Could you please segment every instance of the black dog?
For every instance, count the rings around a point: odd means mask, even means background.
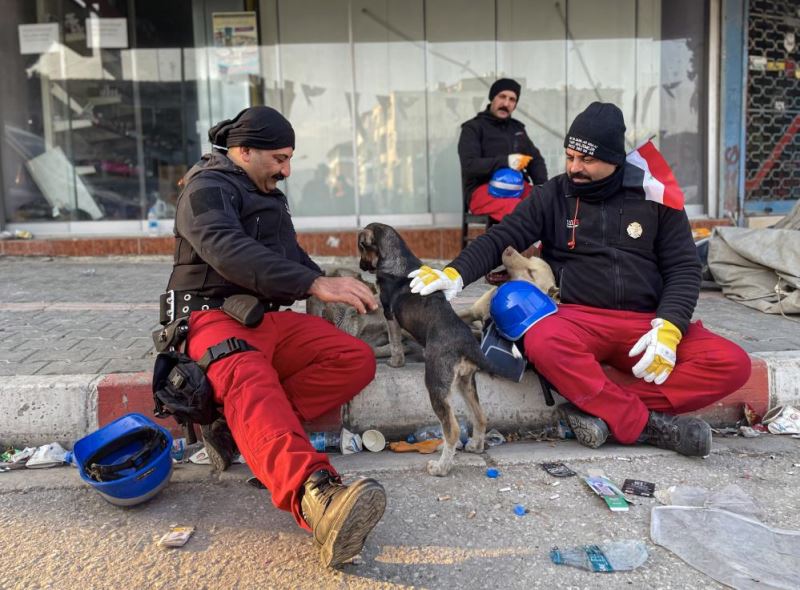
[[[465,446],[465,451],[479,453],[483,451],[487,420],[478,400],[475,376],[477,369],[493,372],[470,329],[456,314],[442,292],[436,292],[424,297],[410,292],[408,274],[422,265],[421,261],[413,254],[398,233],[392,227],[378,223],[371,223],[359,233],[360,269],[376,273],[380,299],[389,328],[389,337],[393,360],[402,359],[401,327],[412,336],[425,350],[425,382],[433,409],[442,424],[445,442],[443,451],[439,461],[429,461],[427,469],[431,475],[444,476],[450,471],[459,437],[459,427],[449,400],[453,390],[458,390],[464,398],[472,415],[472,435]]]

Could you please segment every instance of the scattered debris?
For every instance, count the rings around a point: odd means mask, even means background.
[[[495,468],[488,468],[486,471],[486,476],[493,479],[498,478],[500,475],[500,471]]]
[[[476,510],[471,510],[467,515],[467,519],[471,519],[475,518],[477,513]]]
[[[528,513],[528,509],[524,506],[520,504],[518,504],[514,506],[514,513],[518,516],[523,516]]]
[[[631,494],[646,497],[654,497],[655,484],[648,481],[627,479],[623,482],[622,491],[627,494]]]
[[[497,490],[500,492],[509,492],[513,489],[510,487],[504,487]]]
[[[386,441],[384,436],[379,430],[371,429],[363,432],[361,436],[363,447],[372,452],[382,452],[386,445]]]
[[[548,498],[551,500],[555,500],[559,498],[560,496],[561,495],[557,493],[552,495]]]
[[[742,437],[747,438],[755,438],[759,437],[762,433],[749,426],[739,426],[739,433]]]
[[[505,443],[506,439],[502,433],[495,429],[492,429],[485,433],[485,444],[489,447],[497,446]]]
[[[444,501],[448,501],[452,498],[450,497],[452,496],[448,495],[437,496],[437,501],[442,502]]]
[[[399,441],[389,443],[389,449],[394,452],[418,452],[422,454],[431,454],[436,452],[439,446],[443,444],[443,439],[430,439],[425,441],[415,442]]]
[[[595,493],[602,497],[611,511],[628,511],[629,507],[628,502],[621,490],[612,482],[604,476],[587,476],[583,478],[584,480]]]
[[[571,566],[595,572],[629,571],[637,568],[646,562],[648,555],[645,545],[639,540],[622,540],[593,545],[587,545],[565,549],[553,547],[550,552],[550,559],[554,564]]]
[[[555,477],[566,477],[575,476],[577,472],[575,472],[562,463],[544,463],[540,465],[546,472]]]
[[[55,442],[38,447],[32,455],[27,461],[25,466],[28,468],[46,468],[64,465],[67,452],[59,443]]]
[[[770,433],[775,434],[788,434],[795,435],[800,434],[800,411],[793,407],[787,405],[785,406],[777,406],[766,413],[763,418],[762,423],[766,425]]]
[[[157,545],[161,547],[167,547],[171,548],[182,547],[189,539],[195,530],[195,526],[179,526],[173,525],[168,533],[164,534],[158,541]]]

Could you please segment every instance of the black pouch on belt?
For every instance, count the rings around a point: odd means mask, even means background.
[[[258,326],[262,321],[265,311],[263,304],[255,296],[244,294],[237,294],[226,298],[222,306],[222,310],[228,315],[239,322],[246,327],[251,328]]]

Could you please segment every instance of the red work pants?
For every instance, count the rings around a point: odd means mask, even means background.
[[[586,413],[603,419],[618,442],[628,444],[635,442],[647,423],[649,410],[678,414],[700,409],[732,393],[741,387],[750,376],[751,365],[749,355],[737,345],[705,329],[699,321],[691,324],[678,345],[676,366],[667,380],[661,386],[646,382],[631,375],[631,369],[642,356],[631,358],[627,354],[641,336],[651,329],[650,321],[656,316],[652,313],[646,313],[603,309],[571,304],[561,304],[557,313],[540,320],[524,336],[525,354],[538,371],[550,381],[560,394]],[[607,364],[631,376],[625,383],[615,383],[604,373],[601,363]]]
[[[470,198],[469,207],[470,212],[477,215],[487,215],[497,222],[501,221],[505,215],[511,213],[520,201],[528,197],[531,191],[531,185],[526,181],[524,184],[524,189],[521,197],[512,197],[504,198],[492,196],[488,192],[489,185],[485,184],[481,185],[474,190]]]
[[[321,318],[287,311],[267,313],[258,328],[247,328],[218,310],[191,313],[187,353],[195,360],[200,359],[208,348],[231,336],[242,339],[258,350],[238,353],[217,361],[209,367],[208,376],[239,450],[256,477],[270,490],[273,503],[277,508],[291,512],[300,526],[308,529],[300,510],[301,489],[308,476],[321,468],[336,474],[325,453],[316,452],[300,422],[311,420],[349,401],[375,377],[376,363],[374,353],[366,343],[339,330]]]

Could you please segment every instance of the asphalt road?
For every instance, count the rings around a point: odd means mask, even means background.
[[[716,489],[734,482],[763,506],[765,524],[797,530],[800,494],[800,440],[769,436],[757,439],[715,438],[715,453],[703,460],[685,458],[653,448],[608,446],[594,452],[571,442],[505,444],[479,456],[459,454],[457,468],[446,478],[434,478],[424,473],[425,456],[383,453],[334,458],[347,479],[368,475],[381,481],[389,494],[386,514],[368,539],[361,561],[333,571],[322,568],[309,535],[298,528],[289,515],[272,508],[268,493],[245,484],[249,471],[238,465],[218,478],[206,466],[178,465],[170,485],[149,503],[128,509],[112,506],[81,482],[73,467],[0,473],[0,544],[3,548],[0,588],[152,588],[156,589],[281,588],[317,589],[336,588],[480,588],[485,589],[574,588],[720,588],[724,587],[649,540],[650,509],[657,501],[643,498],[626,513],[611,513],[579,478],[555,479],[540,468],[541,461],[563,460],[578,472],[599,468],[620,485],[625,478],[646,479],[662,490],[672,485],[695,485]],[[548,557],[549,548],[600,542],[604,540],[640,539],[646,543],[650,558],[638,570],[625,573],[598,574],[552,564]],[[196,526],[196,533],[182,549],[157,548],[157,539],[174,523]],[[485,477],[486,466],[495,466],[502,474],[497,480]],[[514,504],[524,504],[530,512],[521,518],[513,513]],[[730,538],[729,543],[743,543],[748,539]]]

